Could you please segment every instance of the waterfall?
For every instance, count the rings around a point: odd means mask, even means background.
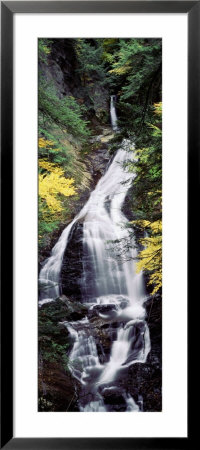
[[[112,95],[111,98],[110,110],[111,122],[112,127],[114,131],[117,131],[118,129],[117,122],[117,118],[115,106],[115,97],[116,99],[115,95]]]
[[[122,211],[123,204],[134,175],[126,170],[126,164],[128,160],[133,159],[133,152],[130,152],[130,141],[124,139],[120,147],[105,173],[99,181],[87,202],[75,219],[66,227],[54,248],[50,257],[40,272],[39,280],[41,285],[45,287],[41,296],[40,304],[56,299],[59,295],[59,280],[64,253],[67,247],[69,237],[74,224],[79,221],[83,222],[83,243],[82,301],[87,304],[88,316],[81,320],[64,323],[70,334],[73,341],[73,347],[69,356],[69,365],[72,375],[82,384],[82,393],[79,403],[79,411],[113,411],[112,407],[107,405],[104,400],[106,396],[115,395],[120,391],[124,411],[139,411],[142,400],[135,401],[126,390],[119,389],[118,380],[132,364],[145,362],[150,349],[150,341],[148,325],[145,320],[145,309],[143,305],[145,299],[142,273],[136,274],[135,262],[137,252],[132,241],[132,247],[126,254],[125,261],[122,254],[118,258],[112,248],[112,242],[117,240],[119,249],[123,254],[123,240],[128,237],[127,220]],[[105,324],[117,324],[115,335],[112,339],[109,358],[102,363],[99,358],[98,350],[90,320],[93,313]],[[117,131],[117,120],[114,102],[114,96],[111,96],[110,110],[112,127]],[[88,260],[91,269],[88,271]]]

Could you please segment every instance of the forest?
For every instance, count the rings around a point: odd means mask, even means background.
[[[40,411],[160,411],[162,407],[161,319],[162,271],[162,39],[121,39],[117,38],[81,39],[38,39],[38,182],[39,188],[38,213],[39,302],[38,325],[39,382],[38,407]]]

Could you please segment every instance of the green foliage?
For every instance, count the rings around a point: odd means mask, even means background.
[[[48,59],[48,56],[51,52],[50,46],[51,46],[52,41],[51,41],[48,39],[44,39],[40,38],[42,39],[38,39],[38,54],[39,62],[47,63]]]
[[[90,120],[96,117],[100,123],[105,123],[109,120],[108,109],[109,94],[107,88],[106,65],[103,55],[103,39],[77,39],[75,48],[76,50],[76,69],[75,74],[78,79],[78,90],[80,99],[86,106],[86,115]]]
[[[49,239],[50,239],[50,235],[59,227],[60,222],[60,218],[61,217],[57,216],[57,220],[53,219],[50,213],[48,214],[47,208],[44,208],[44,205],[42,201],[39,196],[38,207],[38,240],[39,250],[49,245],[50,244]]]
[[[103,52],[102,43],[102,39],[77,39],[76,50],[78,65],[77,72],[81,75],[81,80],[84,86],[88,83],[88,84],[96,82],[100,82],[105,83],[105,73],[104,62],[102,56]]]
[[[136,172],[136,177],[134,180],[134,213],[137,219],[149,220],[152,221],[161,219],[161,205],[162,183],[162,133],[158,125],[160,126],[161,117],[155,114],[157,107],[154,108],[154,124],[146,127],[146,136],[144,144],[145,144],[148,136],[148,147],[137,148],[136,152],[137,160],[129,164],[129,170]],[[142,143],[142,139],[140,139],[140,143]]]
[[[145,235],[140,241],[142,248],[139,252],[138,256],[139,260],[137,264],[138,271],[142,270],[148,273],[149,277],[149,282],[153,287],[152,294],[158,292],[162,285],[162,135],[160,127],[161,125],[162,103],[157,103],[154,107],[154,123],[149,126],[150,133],[149,140],[149,147],[145,147],[141,149],[136,149],[137,160],[133,163],[129,163],[129,170],[137,174],[133,183],[132,200],[135,220],[130,224]]]
[[[61,322],[70,321],[74,318],[81,318],[85,315],[86,311],[85,307],[80,303],[73,300],[73,302],[66,298],[64,302],[59,298],[55,301],[45,305],[41,308],[39,308],[38,315],[38,329],[39,349],[39,353],[44,363],[48,363],[48,362],[61,364],[65,371],[69,371],[69,355],[71,343],[71,338],[67,330]]]
[[[49,64],[51,64],[51,53],[53,46],[53,41],[46,39],[38,39],[39,70],[38,103],[39,118],[38,123],[38,130],[39,144],[38,148],[39,166],[46,164],[55,169],[45,172],[40,169],[39,182],[39,249],[41,250],[45,247],[50,245],[51,235],[62,223],[67,221],[70,217],[72,201],[68,197],[74,195],[74,200],[78,198],[78,191],[75,189],[68,189],[71,178],[73,178],[74,184],[80,186],[79,191],[82,189],[81,185],[88,186],[88,182],[85,179],[86,168],[84,163],[81,159],[81,154],[82,150],[87,148],[90,133],[87,120],[82,117],[85,112],[85,107],[79,104],[73,96],[60,96],[60,93],[53,81],[49,81]],[[50,203],[55,206],[53,212]]]
[[[118,108],[119,124],[126,134],[129,133],[136,135],[140,134],[143,127],[146,121],[151,122],[152,116],[152,104],[157,101],[161,101],[161,63],[162,51],[160,39],[121,39],[112,44],[116,46],[113,48],[112,58],[106,58],[110,65],[108,73],[108,80],[112,89],[113,87],[118,95]]]
[[[68,340],[67,330],[59,326],[58,322],[66,318],[67,314],[67,308],[63,305],[61,301],[57,301],[54,305],[47,305],[45,308],[39,309],[38,318],[38,328],[39,348],[39,352],[44,362],[56,362],[61,363],[65,371],[69,370],[68,369],[68,355],[70,344]]]
[[[110,72],[115,74],[117,76],[125,76],[125,83],[122,87],[121,100],[128,100],[140,95],[143,88],[148,87],[159,68],[161,56],[161,41],[156,39],[120,39],[120,46],[117,57],[117,61],[113,63],[113,67]]]
[[[89,132],[87,126],[87,122],[83,120],[82,115],[81,106],[77,102],[72,96],[60,98],[57,96],[55,87],[51,84],[42,79],[39,85],[38,96],[39,112],[42,117],[43,121],[48,121],[48,123],[55,124],[59,126],[63,130],[73,136],[78,136],[79,140],[84,141],[88,138]]]

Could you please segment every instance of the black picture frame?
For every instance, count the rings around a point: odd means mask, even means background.
[[[188,231],[188,279],[190,288],[188,293],[193,301],[192,290],[197,287],[195,282],[198,278],[195,273],[195,267],[190,262],[192,258],[192,250],[195,246],[195,234],[192,229],[196,219],[194,199],[199,187],[199,163],[198,159],[200,143],[200,9],[200,1],[157,1],[46,1],[7,1],[1,2],[1,70],[2,74],[1,83],[1,187],[1,209],[2,213],[1,234],[1,281],[1,373],[1,448],[10,449],[35,449],[98,450],[107,450],[111,447],[116,450],[135,449],[175,449],[194,448],[193,443],[194,435],[191,420],[191,405],[190,401],[188,419],[189,429],[187,438],[114,438],[63,438],[13,438],[13,330],[12,326],[13,314],[12,291],[13,267],[13,183],[12,179],[13,165],[13,16],[17,13],[131,13],[188,13],[188,59],[189,65],[188,80]],[[192,328],[198,327],[197,318],[193,318],[195,324]],[[189,366],[191,371],[192,359],[189,355]],[[189,343],[191,349],[191,333]],[[190,393],[190,386],[187,392]]]

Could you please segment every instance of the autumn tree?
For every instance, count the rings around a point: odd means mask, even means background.
[[[71,207],[72,203],[70,199],[72,196],[77,199],[78,191],[75,185],[80,187],[81,183],[84,182],[84,187],[88,185],[85,179],[85,165],[80,156],[80,152],[87,144],[90,133],[87,120],[83,118],[84,109],[72,95],[61,95],[53,80],[49,80],[49,64],[51,64],[51,53],[53,50],[54,41],[46,39],[38,39],[39,68],[38,103],[38,158],[39,180],[39,247],[42,248],[48,245],[52,232],[56,230],[63,222],[70,218]]]
[[[136,150],[136,161],[129,163],[129,170],[135,172],[136,176],[133,183],[133,195],[132,199],[135,218],[130,224],[136,231],[142,233],[143,237],[138,240],[142,247],[138,254],[137,271],[145,271],[149,277],[149,284],[152,285],[152,294],[157,293],[162,285],[162,133],[160,128],[161,124],[162,110],[162,104],[160,102],[154,105],[154,124],[148,124],[151,135],[149,139],[149,147]]]

